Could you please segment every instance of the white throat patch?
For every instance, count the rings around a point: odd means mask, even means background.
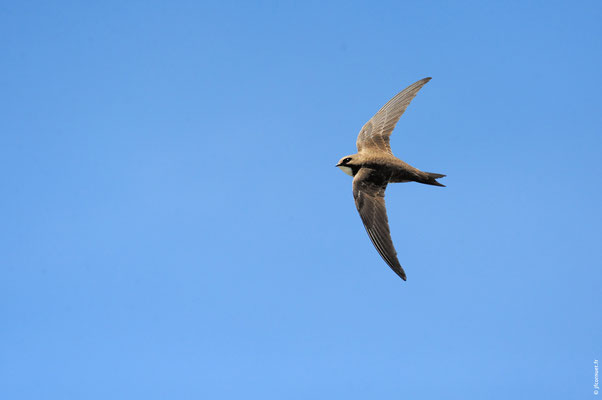
[[[350,167],[344,166],[339,166],[339,167],[342,171],[348,175],[353,177],[352,169]]]

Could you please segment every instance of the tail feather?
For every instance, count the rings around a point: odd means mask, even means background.
[[[422,183],[437,186],[444,187],[446,186],[436,181],[436,179],[445,177],[447,175],[441,174],[428,172],[424,172],[425,176],[426,174],[426,179],[420,183]]]

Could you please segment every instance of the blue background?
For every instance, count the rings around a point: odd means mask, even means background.
[[[593,397],[594,359],[602,357],[601,282],[601,138],[602,4],[598,1],[482,1],[300,2],[33,2],[3,2],[0,8],[1,211],[1,332],[0,396],[4,399],[303,399],[314,398],[579,399]],[[394,154],[420,169],[447,174],[442,188],[411,183],[391,185],[386,193],[392,234],[409,281],[403,283],[380,258],[365,233],[352,200],[351,179],[332,166],[344,155],[354,153],[358,129],[394,94],[422,77],[433,76],[402,117],[392,138]]]

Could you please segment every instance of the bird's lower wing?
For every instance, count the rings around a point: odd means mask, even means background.
[[[385,191],[387,184],[387,180],[380,177],[376,171],[366,168],[362,168],[356,175],[353,182],[353,192],[355,203],[366,230],[373,244],[381,256],[394,272],[406,281],[406,276],[404,271],[397,258],[397,254],[391,238],[384,198]]]

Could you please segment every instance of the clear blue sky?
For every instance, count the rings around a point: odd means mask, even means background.
[[[482,1],[300,2],[14,2],[0,5],[1,168],[0,397],[4,399],[555,399],[593,398],[594,358],[602,358],[601,244],[602,8],[600,1]],[[403,283],[382,261],[366,235],[352,200],[351,179],[333,167],[340,157],[354,152],[358,129],[395,93],[426,75],[434,77],[411,104],[392,136],[394,153],[420,169],[447,174],[446,189],[411,183],[391,185],[386,193],[392,235],[409,280]]]

